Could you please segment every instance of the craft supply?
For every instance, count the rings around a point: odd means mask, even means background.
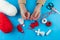
[[[43,18],[42,21],[43,24],[47,23],[47,19],[45,18]]]
[[[52,23],[48,21],[46,24],[46,26],[50,27],[52,24]]]
[[[41,36],[45,36],[45,32],[43,31],[41,31],[40,34]]]
[[[4,31],[2,32],[7,33],[12,32],[13,28],[13,26],[11,22],[8,18],[4,13],[0,12],[0,27],[1,31]]]
[[[24,32],[21,25],[19,24],[17,27],[18,31],[22,33],[24,33]]]
[[[55,12],[59,14],[60,14],[60,13],[55,7],[54,9],[54,4],[52,3],[48,3],[48,6],[47,4],[46,8]]]
[[[39,37],[40,33],[40,29],[36,30],[38,31],[35,31]]]
[[[30,27],[33,29],[39,25],[39,24],[36,20],[35,22],[30,24]]]
[[[49,30],[48,31],[46,34],[47,37],[51,32],[52,30],[51,29]]]
[[[24,24],[24,19],[23,18],[19,18],[18,21],[22,26],[26,26]]]
[[[38,31],[34,31],[37,33],[38,37],[39,35],[44,36],[45,34],[45,32],[44,31],[40,31],[40,29],[36,30]]]
[[[8,2],[9,1],[4,0],[0,0],[0,12],[2,12],[7,15],[10,16],[15,16],[17,13],[17,8]]]

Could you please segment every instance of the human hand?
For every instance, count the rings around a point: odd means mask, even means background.
[[[30,20],[37,20],[40,16],[40,10],[42,5],[40,4],[38,4],[35,9],[32,15],[31,14]]]
[[[27,19],[29,19],[30,15],[30,14],[26,9],[24,4],[20,4],[20,9],[22,18],[26,20]]]

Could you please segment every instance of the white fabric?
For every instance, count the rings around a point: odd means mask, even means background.
[[[0,0],[0,12],[2,12],[7,15],[10,16],[15,16],[17,12],[17,11],[16,7],[11,4],[5,0]]]

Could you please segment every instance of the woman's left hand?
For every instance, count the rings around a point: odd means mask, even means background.
[[[40,4],[38,4],[35,9],[33,13],[30,18],[30,20],[37,20],[40,16],[40,12],[42,5]]]

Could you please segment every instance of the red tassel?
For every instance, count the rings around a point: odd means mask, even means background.
[[[17,27],[18,31],[24,33],[24,32],[21,25],[19,24]]]

